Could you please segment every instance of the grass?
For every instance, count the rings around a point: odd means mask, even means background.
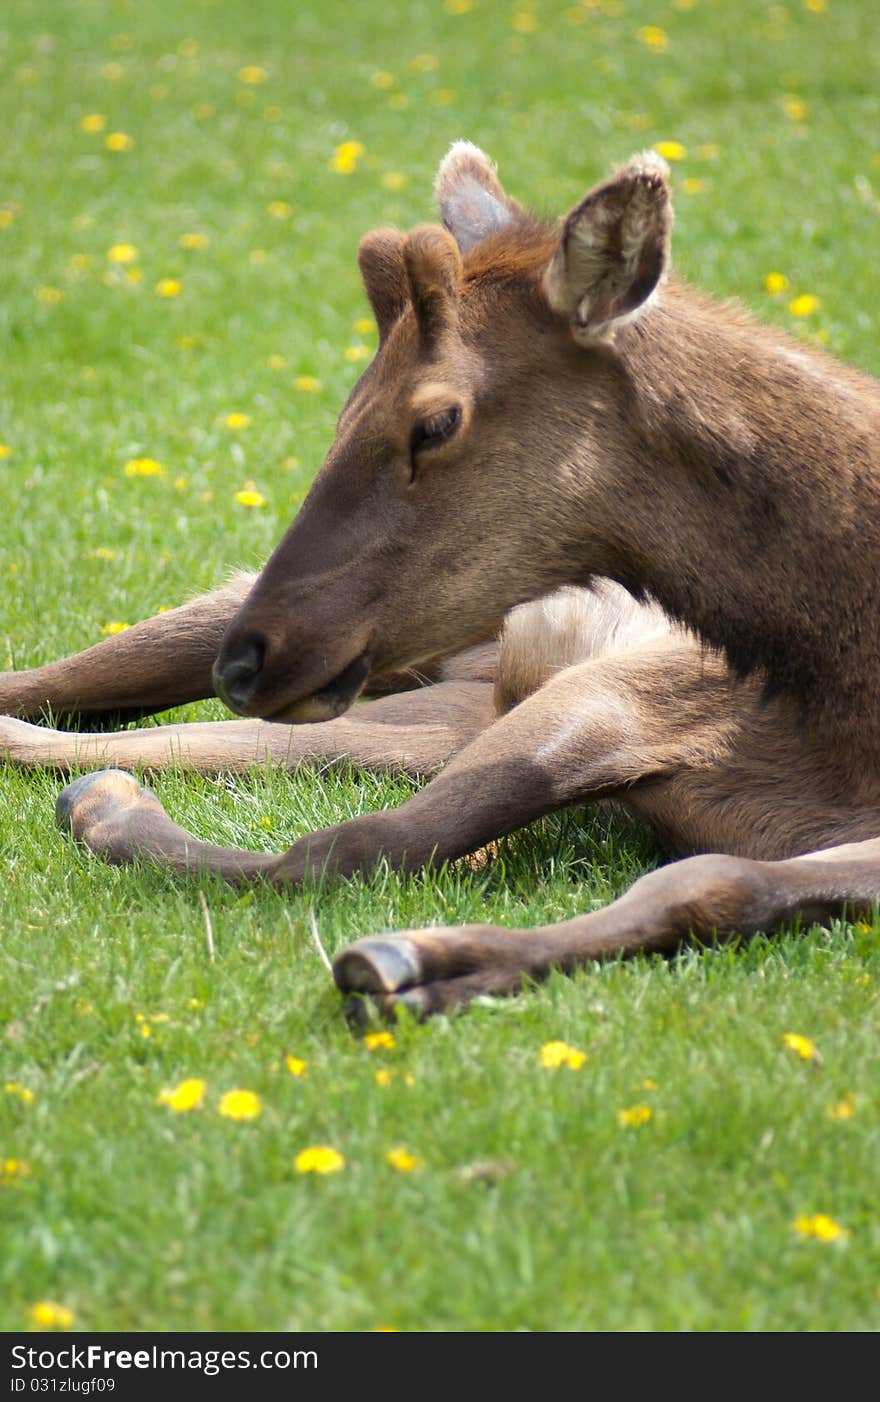
[[[880,926],[838,924],[748,945],[594,968],[456,1018],[396,1028],[394,1048],[371,1050],[348,1030],[307,931],[312,910],[331,954],[360,932],[440,921],[548,922],[605,901],[659,857],[641,830],[590,812],[566,814],[513,837],[483,872],[461,864],[424,880],[377,873],[286,898],[142,869],[113,870],[77,851],[52,826],[56,778],[6,771],[0,789],[4,892],[0,922],[0,1082],[25,1088],[0,1094],[0,1160],[26,1161],[30,1172],[0,1187],[0,1329],[23,1329],[36,1300],[62,1302],[82,1329],[875,1330],[880,1322],[878,1002]],[[861,0],[806,5],[618,3],[427,3],[347,7],[342,23],[319,4],[18,0],[4,11],[0,48],[0,278],[2,501],[0,666],[30,666],[94,642],[107,622],[138,619],[267,556],[331,442],[334,417],[373,342],[353,259],[358,237],[371,226],[424,220],[434,167],[451,140],[466,135],[492,152],[511,191],[541,210],[564,211],[616,160],[657,141],[678,141],[676,263],[683,274],[875,372],[879,150],[876,24]],[[406,797],[407,784],[369,776],[257,774],[213,782],[169,774],[157,787],[176,818],[214,840],[277,848],[308,828]],[[347,1163],[333,1176],[298,1174],[293,1157],[315,1143],[336,1147]],[[188,1076],[206,1080],[204,1107],[176,1115],[155,1097]],[[261,1117],[238,1123],[217,1113],[222,1093],[239,1086],[260,1095]],[[540,1048],[561,1039],[589,1054],[580,1070],[541,1068]],[[802,1237],[793,1221],[822,1212],[847,1229],[835,1242]],[[343,141],[365,147],[349,175],[328,168]],[[814,1040],[822,1058],[803,1061],[782,1040],[792,1030]],[[123,466],[137,456],[159,460],[164,477],[126,477]],[[423,1162],[401,1173],[385,1157],[401,1143]],[[642,1126],[621,1126],[618,1112],[644,1103],[653,1113]],[[821,300],[810,317],[794,318],[789,301],[808,292]],[[234,499],[247,481],[267,499],[249,510]],[[119,243],[138,249],[131,264],[107,258]],[[668,44],[651,48],[638,33],[654,24]],[[770,270],[789,279],[775,298],[764,287]],[[217,957],[209,959],[202,902],[209,911]],[[133,139],[128,150],[106,149],[113,131]],[[209,702],[177,718],[223,715]],[[207,235],[203,247],[181,248],[184,233]],[[286,1057],[306,1060],[306,1075],[291,1075]]]

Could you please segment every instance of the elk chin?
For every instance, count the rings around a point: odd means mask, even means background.
[[[366,649],[318,691],[281,707],[264,718],[274,722],[297,724],[321,722],[334,719],[348,710],[355,701],[366,683],[370,668]]]

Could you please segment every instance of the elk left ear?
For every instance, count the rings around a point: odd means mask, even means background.
[[[484,152],[470,142],[458,141],[453,144],[440,166],[435,182],[435,192],[441,217],[446,228],[454,237],[462,254],[466,253],[484,238],[512,223],[521,212],[520,206],[505,193],[496,175],[494,166]]]
[[[569,317],[573,337],[583,344],[607,337],[618,326],[638,315],[659,284],[668,266],[672,214],[668,185],[668,167],[659,155],[648,151],[620,168],[611,178],[593,189],[565,220],[559,245],[544,275],[543,288],[552,309]]]

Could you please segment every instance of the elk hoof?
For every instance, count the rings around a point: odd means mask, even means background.
[[[55,807],[55,815],[58,826],[78,837],[80,824],[77,823],[76,810],[87,799],[87,809],[103,806],[107,801],[120,802],[125,806],[141,798],[146,797],[157,803],[154,795],[126,771],[111,769],[84,775],[67,785],[58,796]]]
[[[402,937],[380,936],[361,939],[343,951],[334,962],[333,973],[338,987],[345,992],[388,993],[423,982],[423,972],[420,952],[414,943]]]

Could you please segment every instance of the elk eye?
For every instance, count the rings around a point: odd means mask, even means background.
[[[414,462],[416,456],[421,450],[434,448],[447,441],[457,431],[461,418],[461,409],[457,404],[444,409],[426,418],[417,421],[413,426],[410,443],[411,454]]]

